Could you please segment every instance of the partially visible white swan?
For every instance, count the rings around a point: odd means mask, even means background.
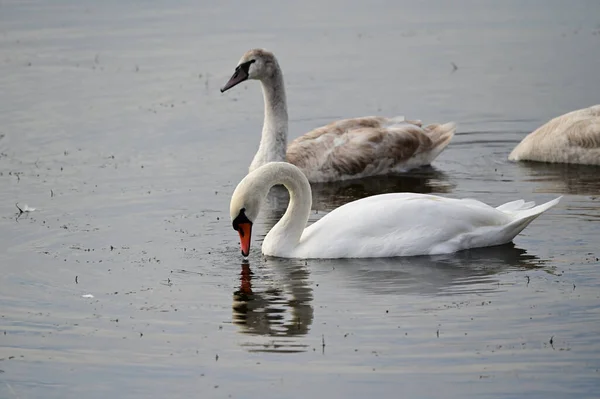
[[[455,123],[433,124],[423,127],[420,121],[409,121],[402,118],[368,117],[340,120],[314,130],[296,139],[287,147],[288,121],[286,97],[282,72],[274,55],[266,50],[256,49],[244,53],[233,75],[220,92],[225,91],[248,79],[259,80],[262,85],[265,107],[264,121],[260,146],[250,166],[250,172],[269,162],[286,161],[298,166],[311,182],[323,182],[365,177],[409,170],[421,166],[430,164],[450,142],[456,130]]]
[[[262,252],[266,255],[290,258],[356,258],[428,255],[450,253],[465,249],[498,245],[508,243],[531,222],[545,211],[558,203],[560,198],[535,207],[533,202],[513,201],[495,208],[473,199],[452,199],[431,195],[411,193],[397,193],[372,196],[348,203],[332,211],[316,222],[306,228],[311,206],[311,190],[308,180],[296,166],[283,162],[273,162],[260,167],[246,176],[235,189],[230,204],[230,214],[234,228],[240,235],[242,255],[249,256],[252,225],[271,186],[283,184],[290,191],[290,203],[283,217],[269,232],[263,241]]]
[[[552,119],[524,138],[509,155],[509,161],[534,161],[556,163],[564,163],[600,165],[600,104],[591,107],[574,111]]]

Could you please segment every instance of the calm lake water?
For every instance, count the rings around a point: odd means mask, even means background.
[[[508,153],[525,135],[554,116],[600,102],[600,1],[461,1],[281,2],[52,1],[0,1],[0,398],[146,398],[185,397],[246,398],[364,397],[447,398],[597,398],[600,392],[600,167],[508,163]],[[314,186],[314,220],[344,202],[381,192],[412,191],[475,198],[494,205],[520,198],[541,202],[563,195],[562,202],[535,221],[511,245],[436,257],[325,261],[262,259],[257,248],[286,201],[279,195],[260,220],[250,260],[243,264],[228,212],[231,192],[245,174],[259,142],[263,108],[259,84],[250,81],[222,95],[219,91],[246,50],[261,46],[276,52],[285,74],[289,104],[291,138],[337,118],[368,115],[400,115],[429,122],[457,121],[458,135],[431,167],[402,176]],[[18,218],[15,202],[37,208]]]

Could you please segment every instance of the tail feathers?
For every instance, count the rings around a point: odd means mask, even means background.
[[[506,213],[508,217],[513,220],[505,224],[485,226],[474,231],[459,236],[456,242],[456,248],[460,249],[492,246],[505,244],[512,241],[516,236],[541,214],[558,203],[562,197],[560,197],[540,205],[533,207],[531,202],[526,202],[522,200],[513,201],[496,208]],[[506,211],[511,208],[514,211]]]
[[[518,213],[518,219],[523,218],[534,217],[534,218],[538,216],[547,210],[559,203],[562,198],[562,196],[554,199],[543,204],[530,208]]]
[[[453,121],[445,124],[429,125],[424,129],[433,129],[428,132],[428,135],[432,141],[432,146],[430,151],[428,157],[429,162],[433,161],[446,147],[450,143],[455,133],[456,129],[456,125]]]
[[[562,196],[540,205],[533,207],[527,207],[532,203],[527,203],[521,200],[523,202],[521,210],[514,211],[514,221],[505,226],[504,231],[506,235],[512,235],[512,238],[518,234],[534,220],[543,213],[554,206],[559,203]],[[501,206],[505,206],[519,202],[520,201],[514,201],[510,203]]]
[[[496,209],[503,212],[514,212],[523,210],[530,209],[535,206],[535,202],[531,201],[529,202],[525,202],[525,201],[521,199],[521,200],[512,201],[499,206]]]
[[[428,135],[433,142],[435,147],[441,146],[445,147],[447,145],[454,135],[456,130],[456,123],[452,122],[442,124],[433,124],[426,127],[425,129],[430,130]]]

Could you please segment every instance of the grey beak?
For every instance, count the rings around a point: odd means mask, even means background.
[[[232,76],[226,84],[220,89],[221,93],[222,93],[248,79],[248,73],[242,68],[238,67]]]

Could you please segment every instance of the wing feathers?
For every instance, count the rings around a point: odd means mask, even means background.
[[[456,128],[454,123],[428,125],[423,128],[420,121],[407,121],[403,118],[366,117],[338,121],[312,131],[294,140],[288,148],[287,160],[302,169],[310,181],[322,181],[331,180],[332,175],[336,179],[356,178],[392,172],[406,166],[406,169],[429,164],[447,145],[452,138]]]

